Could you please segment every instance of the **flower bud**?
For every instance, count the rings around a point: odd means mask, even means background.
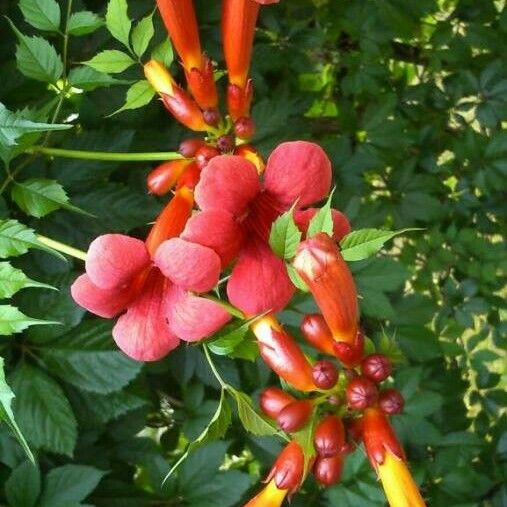
[[[210,160],[220,154],[217,149],[207,145],[198,150],[195,157],[197,165],[201,171],[206,167]]]
[[[330,457],[340,452],[345,443],[345,432],[343,423],[341,419],[334,415],[328,415],[319,423],[315,431],[314,438],[314,446],[317,453],[322,457]]]
[[[206,110],[216,110],[218,103],[218,97],[211,60],[205,55],[201,55],[200,66],[195,66],[189,69],[185,67],[185,74],[188,85],[192,95],[199,106]]]
[[[268,366],[280,377],[286,381],[295,388],[301,391],[311,391],[315,390],[315,386],[312,375],[312,368],[299,346],[291,336],[286,333],[277,321],[272,315],[267,315],[252,322],[251,328],[257,339],[261,356]]]
[[[370,408],[365,411],[363,418],[363,436],[364,446],[371,465],[377,472],[383,487],[390,506],[394,507],[398,506],[425,507],[425,503],[422,497],[406,463],[404,453],[385,414],[378,408]]]
[[[326,360],[321,360],[314,364],[312,371],[313,379],[315,384],[318,388],[326,390],[331,389],[336,385],[338,378],[338,372],[336,366],[331,362]]]
[[[248,117],[250,113],[250,109],[253,96],[253,85],[251,80],[249,79],[245,87],[241,88],[234,84],[229,84],[227,90],[227,104],[229,113],[233,123],[242,117]]]
[[[187,138],[180,143],[178,152],[184,157],[187,158],[194,158],[198,150],[202,147],[206,145],[205,139],[197,138]]]
[[[359,331],[353,344],[349,344],[344,342],[336,342],[333,347],[335,356],[340,360],[342,364],[348,368],[353,368],[359,364],[364,353],[364,337],[363,332]]]
[[[262,174],[265,168],[265,163],[260,153],[251,145],[247,144],[243,144],[235,148],[234,154],[240,156],[253,163],[257,170],[258,174]]]
[[[361,365],[361,369],[363,376],[368,378],[374,382],[379,383],[385,380],[391,374],[392,368],[391,363],[385,355],[381,354],[371,354],[362,360]]]
[[[193,190],[199,181],[200,179],[200,170],[196,162],[192,162],[188,167],[183,174],[178,180],[177,186],[177,190],[178,190],[184,187]]]
[[[307,314],[303,319],[300,326],[301,331],[306,341],[320,351],[330,355],[334,355],[334,347],[337,342],[335,342],[329,329],[322,315],[318,314]]]
[[[252,118],[248,117],[242,117],[234,122],[234,132],[237,137],[243,140],[250,140],[253,136],[255,132],[255,123]]]
[[[147,177],[147,185],[149,193],[159,196],[163,195],[170,191],[171,189],[176,183],[180,177],[185,171],[191,162],[187,160],[173,160],[161,164],[150,172]]]
[[[351,409],[359,410],[363,410],[372,405],[376,402],[378,393],[375,384],[370,380],[364,377],[356,377],[351,380],[347,386],[346,395],[348,404]]]
[[[344,458],[342,454],[337,454],[330,457],[325,457],[319,456],[317,457],[313,466],[312,472],[317,482],[318,482],[324,486],[329,487],[337,483],[340,479],[342,474]]]
[[[221,135],[217,140],[217,146],[218,150],[222,153],[228,153],[233,151],[235,146],[235,142],[233,137],[229,135]]]
[[[174,196],[165,207],[157,218],[146,240],[146,246],[151,256],[153,257],[160,244],[166,240],[177,236],[182,232],[191,214],[194,202],[193,197],[193,192],[187,188],[182,188],[177,190]]]
[[[306,240],[299,244],[294,261],[294,267],[308,287],[321,311],[324,318],[329,327],[335,341],[342,342],[353,346],[356,341],[358,328],[358,308],[356,287],[350,271],[335,242],[326,233],[320,233]]]
[[[220,115],[219,111],[215,108],[209,108],[211,109],[206,109],[203,111],[203,115],[205,122],[209,125],[214,127],[217,126],[220,121]]]
[[[297,400],[290,403],[280,411],[277,417],[277,422],[282,430],[289,433],[297,431],[306,425],[311,415],[313,408],[312,402],[308,400]]]
[[[275,420],[283,408],[297,400],[288,393],[280,389],[274,387],[270,387],[263,390],[260,396],[259,404],[262,411],[265,415]]]
[[[380,407],[385,414],[392,415],[400,414],[403,410],[405,402],[403,396],[398,390],[394,389],[387,389],[380,392],[379,399],[378,403]]]
[[[305,461],[304,454],[299,444],[293,441],[284,448],[277,458],[266,480],[267,483],[273,479],[278,489],[287,490],[293,492],[297,490],[303,478],[304,465]]]

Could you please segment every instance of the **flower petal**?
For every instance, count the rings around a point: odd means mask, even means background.
[[[165,316],[165,299],[169,291],[170,283],[157,269],[153,269],[148,275],[141,293],[125,314],[120,317],[113,330],[113,336],[120,349],[126,354],[134,359],[142,361],[154,361],[162,358],[179,345],[179,340],[168,325]]]
[[[154,261],[164,275],[177,285],[184,289],[196,292],[207,292],[216,286],[219,278],[221,266],[220,259],[213,249],[194,243],[190,242],[180,238],[173,238],[161,244],[156,253]]]
[[[351,232],[351,227],[346,215],[335,209],[331,210],[333,222],[333,239],[338,242],[346,235]],[[294,220],[300,231],[306,234],[311,220],[319,210],[318,208],[307,208],[309,209],[295,211],[294,216]]]
[[[125,289],[103,289],[94,285],[87,274],[83,274],[76,279],[71,287],[71,295],[76,303],[90,312],[104,318],[111,318],[123,312],[134,295],[130,287]]]
[[[294,288],[289,278],[283,261],[274,255],[266,244],[257,240],[250,240],[240,253],[238,262],[234,267],[226,289],[230,302],[238,307],[248,315],[255,315],[270,311],[276,312],[282,310],[294,293]]]
[[[281,143],[271,154],[268,160],[265,175],[265,187],[276,199],[286,207],[290,207],[294,202],[298,201],[297,208],[302,208],[317,202],[322,199],[329,193],[332,176],[331,163],[322,148],[316,144],[304,141]]]
[[[117,234],[107,234],[98,237],[91,243],[86,258],[86,271],[90,278],[93,284],[100,288],[109,290],[122,287],[129,283],[135,275],[149,265],[150,259],[147,249],[143,241],[125,235]]]
[[[260,191],[260,185],[256,169],[254,165],[242,157],[230,155],[215,156],[202,171],[200,181],[195,190],[195,200],[202,211],[217,210],[227,211],[237,218],[246,211],[249,204]]]
[[[218,304],[211,300],[188,293],[175,286],[174,285],[172,297],[168,300],[167,309],[169,323],[172,330],[183,340],[191,342],[200,340],[212,335],[231,319],[230,314]]]
[[[243,238],[243,233],[242,229],[229,212],[218,210],[195,213],[188,222],[181,236],[183,239],[197,243],[213,249],[217,253],[221,260],[223,267],[227,266],[238,254]]]

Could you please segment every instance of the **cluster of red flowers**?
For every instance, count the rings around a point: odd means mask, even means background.
[[[333,234],[307,235],[309,224],[319,209],[310,207],[329,195],[332,179],[331,163],[322,149],[314,143],[299,141],[283,143],[272,152],[266,164],[250,142],[255,127],[250,115],[253,87],[248,75],[259,4],[278,3],[274,0],[223,0],[222,20],[224,53],[228,73],[227,100],[228,114],[223,118],[218,108],[218,95],[212,61],[202,52],[192,0],[158,0],[158,7],[183,67],[189,91],[179,86],[162,63],[152,60],[145,65],[145,74],[169,112],[190,130],[206,132],[206,138],[189,138],[180,145],[181,159],[161,164],[148,175],[148,190],[157,195],[175,193],[155,222],[145,241],[119,234],[106,234],[93,241],[87,254],[86,271],[72,286],[72,296],[81,306],[104,318],[119,317],[112,334],[117,344],[128,356],[148,362],[164,357],[182,341],[194,342],[211,336],[231,319],[225,305],[206,294],[219,285],[220,278],[227,269],[227,300],[249,318],[265,363],[300,394],[295,396],[276,388],[268,388],[261,396],[261,410],[292,438],[276,461],[261,492],[247,506],[280,506],[286,496],[299,488],[308,470],[325,487],[339,481],[344,458],[358,439],[363,441],[392,506],[420,506],[425,505],[406,466],[404,455],[386,417],[400,412],[404,404],[400,394],[392,389],[378,390],[377,385],[391,374],[391,364],[381,354],[364,355],[364,338],[360,329],[356,285],[336,243],[351,231],[347,217],[332,209]],[[273,252],[268,241],[273,223],[290,209],[303,238],[291,264],[313,296],[322,314],[306,315],[301,324],[302,335],[318,351],[340,361],[341,373],[328,358],[312,365],[294,338],[278,323],[274,314],[286,306],[296,290],[289,276],[286,263]],[[298,442],[297,432],[314,423],[314,453],[306,456]]]

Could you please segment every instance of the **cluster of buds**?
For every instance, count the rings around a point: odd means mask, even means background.
[[[224,0],[222,6],[222,33],[225,61],[228,73],[227,98],[227,115],[222,115],[219,109],[218,93],[215,81],[213,64],[209,57],[202,52],[197,20],[192,0],[157,0],[158,7],[174,47],[181,60],[187,89],[178,85],[168,69],[158,60],[150,60],[144,66],[145,77],[156,91],[165,107],[175,119],[191,130],[204,133],[204,137],[188,139],[180,148],[180,153],[188,160],[168,162],[157,167],[148,175],[148,190],[155,195],[164,195],[176,185],[193,188],[198,181],[200,172],[212,158],[221,154],[233,154],[241,156],[254,163],[260,174],[264,168],[264,162],[256,149],[249,143],[255,132],[255,124],[250,114],[253,91],[252,80],[248,77],[255,29],[260,4],[274,3],[278,1],[236,0]]]
[[[359,327],[357,293],[353,278],[334,240],[326,234],[321,233],[300,243],[293,264],[296,270],[308,287],[322,313],[305,315],[300,326],[302,336],[318,352],[329,357],[313,362],[303,352],[298,344],[271,315],[260,319],[251,326],[257,337],[262,357],[275,373],[295,390],[290,393],[275,387],[266,388],[260,395],[260,407],[265,416],[275,421],[282,431],[288,434],[293,443],[298,441],[298,435],[302,430],[313,431],[314,453],[305,457],[306,463],[301,464],[300,473],[308,469],[319,484],[327,488],[340,480],[345,457],[358,443],[363,442],[370,462],[380,478],[391,506],[425,506],[424,502],[407,466],[403,450],[395,435],[388,418],[403,411],[404,401],[401,394],[394,388],[379,388],[392,374],[392,363],[386,356],[379,353],[365,354],[364,336]],[[279,506],[285,497],[281,486],[270,482],[268,486],[247,505]],[[272,503],[259,503],[268,494]]]

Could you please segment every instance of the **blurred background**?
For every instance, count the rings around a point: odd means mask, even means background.
[[[333,162],[335,182],[334,205],[348,215],[354,227],[421,228],[393,241],[386,252],[371,260],[351,264],[361,297],[362,322],[368,336],[397,359],[394,384],[406,396],[406,413],[393,419],[430,507],[506,507],[507,439],[505,349],[505,232],[507,157],[507,13],[504,0],[282,0],[279,5],[263,8],[256,38],[252,72],[255,85],[256,145],[266,156],[278,142],[289,139],[312,139],[322,144]],[[14,507],[147,506],[239,507],[253,494],[280,448],[279,439],[251,437],[239,423],[232,425],[223,441],[213,442],[194,453],[162,488],[161,481],[188,441],[195,439],[213,416],[220,394],[198,347],[182,347],[161,363],[141,365],[125,358],[111,346],[111,323],[85,314],[69,297],[69,285],[84,268],[79,261],[65,263],[41,252],[21,256],[12,262],[32,278],[59,287],[59,291],[27,289],[14,296],[15,305],[31,317],[59,321],[61,325],[33,327],[16,336],[0,337],[0,347],[8,382],[16,395],[14,415],[38,459],[38,469],[32,468],[5,425],[0,425],[0,504]],[[24,166],[20,179],[43,175],[62,183],[72,202],[100,219],[59,210],[41,219],[28,218],[13,202],[7,189],[0,198],[0,216],[19,220],[41,233],[84,250],[97,234],[116,231],[142,236],[165,201],[146,194],[145,179],[151,165],[37,158]],[[52,134],[50,146],[110,151],[174,151],[185,134],[154,99],[147,107],[106,117],[124,103],[127,82],[141,78],[140,66],[113,77],[119,81],[68,94],[60,118],[76,115],[77,130]],[[293,506],[381,507],[385,499],[361,449],[349,456],[341,484],[323,491],[310,479],[292,502]],[[16,68],[16,37],[3,16],[0,20],[0,99],[10,110],[41,109],[56,96],[45,83],[28,79]],[[253,396],[276,381],[261,362],[216,357],[216,363],[229,383]],[[203,46],[223,69],[219,34],[220,1],[198,0]],[[103,26],[85,36],[70,37],[69,60],[74,67],[106,48],[120,48]],[[280,318],[296,334],[302,314],[314,309],[308,298],[300,297]],[[17,1],[0,0],[0,14],[8,16],[24,34],[37,33],[23,19]],[[139,19],[153,11],[154,1],[130,0],[130,19]],[[105,2],[74,0],[72,8],[104,15]],[[155,46],[166,35],[155,13]],[[60,51],[58,35],[44,35]],[[178,76],[181,70],[175,60],[171,70]]]

